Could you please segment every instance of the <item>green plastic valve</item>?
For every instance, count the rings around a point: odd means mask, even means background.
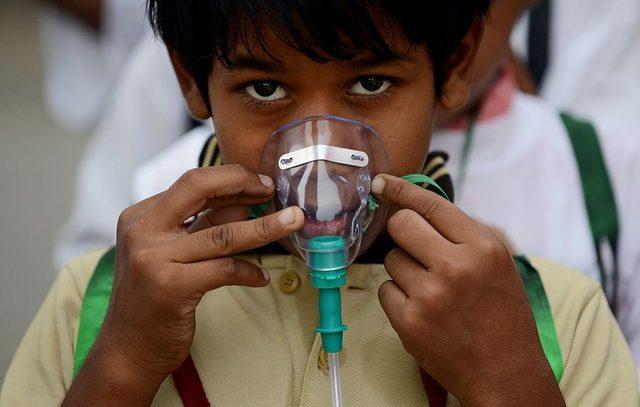
[[[320,326],[315,330],[321,334],[323,348],[328,354],[342,351],[343,333],[347,328],[342,322],[340,288],[346,284],[347,249],[343,238],[338,236],[322,236],[313,238],[309,241],[310,263],[310,270],[313,286],[319,290],[319,305],[318,303]]]

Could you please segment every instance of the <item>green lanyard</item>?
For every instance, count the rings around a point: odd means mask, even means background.
[[[461,195],[463,185],[466,179],[468,164],[473,142],[473,132],[474,134],[477,118],[477,113],[472,113],[469,118],[469,123],[465,135],[464,143],[462,148],[462,152],[459,166],[458,171],[458,175],[455,184],[455,188],[456,194]]]

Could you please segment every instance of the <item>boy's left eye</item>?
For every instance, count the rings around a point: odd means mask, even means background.
[[[388,90],[391,85],[391,81],[383,77],[375,76],[371,76],[359,78],[350,88],[348,93],[355,95],[369,96],[373,96],[381,94]]]
[[[268,80],[264,80],[255,82],[244,88],[245,92],[249,94],[253,98],[259,101],[264,102],[271,102],[286,98],[287,94],[286,90],[277,82]]]

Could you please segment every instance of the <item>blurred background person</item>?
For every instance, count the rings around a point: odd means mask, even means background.
[[[515,54],[530,70],[534,85],[541,96],[556,107],[590,119],[595,117],[611,126],[619,124],[634,126],[640,125],[640,2],[636,0],[541,0],[535,8],[521,19],[512,36],[512,45]]]
[[[191,119],[186,108],[165,47],[148,33],[140,42],[132,54],[113,92],[113,99],[103,111],[81,159],[76,177],[76,183],[71,214],[59,233],[54,255],[56,265],[59,269],[68,260],[92,250],[112,245],[115,241],[115,228],[120,212],[132,204],[131,184],[135,169],[153,157],[191,128],[200,124]]]
[[[47,109],[53,118],[70,130],[79,133],[90,132],[111,98],[114,84],[133,49],[143,35],[145,28],[145,0],[39,0],[44,4],[40,21],[42,48],[45,66],[45,88],[44,95]]]

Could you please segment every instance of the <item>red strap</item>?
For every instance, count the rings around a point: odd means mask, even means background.
[[[421,377],[424,389],[427,394],[428,399],[430,407],[445,407],[447,403],[448,392],[424,370],[420,369]]]
[[[185,407],[211,407],[208,400],[198,373],[190,354],[185,361],[173,374],[173,379],[177,390]],[[430,407],[446,407],[448,392],[427,373],[423,369],[419,369],[424,389],[427,394]]]
[[[175,386],[185,407],[209,407],[210,405],[205,392],[200,378],[192,358],[190,354],[180,367],[172,374]]]

